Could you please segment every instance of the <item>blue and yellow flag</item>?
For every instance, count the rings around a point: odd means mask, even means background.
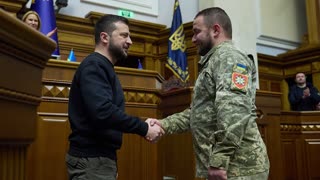
[[[138,59],[138,69],[143,69],[143,67],[141,63],[140,59]]]
[[[166,66],[167,67],[179,78],[184,82],[186,82],[189,78],[188,68],[187,64],[186,47],[186,43],[185,38],[184,29],[182,21],[181,13],[178,0],[175,0],[173,17],[168,46],[168,60]]]
[[[67,61],[72,62],[76,62],[76,57],[72,48],[71,50],[68,57]]]
[[[56,24],[56,18],[54,10],[53,0],[33,0],[33,2],[31,6],[31,10],[35,11],[39,14],[41,23],[40,31],[44,34],[46,35],[57,27]],[[53,53],[52,55],[55,56],[60,56],[59,48],[58,43],[58,39],[57,32],[56,32],[50,37],[57,43],[57,47]]]

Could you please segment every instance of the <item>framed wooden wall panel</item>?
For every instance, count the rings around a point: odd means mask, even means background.
[[[40,111],[37,126],[37,137],[35,142],[28,148],[27,157],[28,159],[26,168],[27,176],[27,180],[44,180],[42,179],[51,180],[57,179],[62,180],[67,180],[67,177],[65,161],[65,156],[67,151],[68,143],[67,139],[70,133],[70,129],[68,121],[68,115],[64,113],[41,113]]]
[[[298,177],[298,171],[297,162],[296,143],[294,139],[285,139],[287,140],[282,140],[281,144],[282,154],[282,158],[284,170],[284,175],[285,179],[297,179]]]
[[[276,82],[277,81],[273,81],[271,82],[270,83],[270,91],[273,92],[281,92],[281,82],[280,81]]]
[[[268,84],[268,80],[267,80],[260,78],[259,81],[260,88],[258,89],[265,91],[269,91],[269,89],[270,89]]]
[[[192,141],[192,137],[190,132],[185,132],[187,133],[169,135],[162,139],[163,144],[163,159],[164,163],[163,164],[164,176],[170,176],[174,177],[178,180],[194,180],[195,176],[195,159]]]
[[[272,113],[267,113],[263,115],[261,119],[257,119],[258,128],[267,148],[268,155],[270,163],[269,180],[274,180],[283,179],[283,160],[281,154],[280,130],[280,114]],[[264,107],[260,107],[258,108],[264,109]]]
[[[305,139],[304,144],[305,152],[305,156],[306,164],[308,172],[307,171],[308,179],[320,179],[320,173],[319,169],[320,157],[319,153],[320,151],[320,139]]]

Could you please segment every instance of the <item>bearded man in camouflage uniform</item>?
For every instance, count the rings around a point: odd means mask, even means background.
[[[256,122],[255,100],[256,86],[256,69],[253,61],[243,52],[235,47],[232,42],[232,27],[230,19],[222,8],[213,7],[201,11],[196,16],[193,23],[193,30],[194,34],[192,40],[198,48],[198,54],[204,57],[199,61],[200,71],[194,87],[194,93],[192,103],[190,107],[184,111],[170,116],[160,121],[155,120],[152,122],[162,126],[166,134],[179,133],[191,130],[193,138],[193,142],[196,158],[196,176],[212,180],[217,179],[242,180],[264,180],[268,179],[269,169],[269,162],[265,146],[258,129]]]

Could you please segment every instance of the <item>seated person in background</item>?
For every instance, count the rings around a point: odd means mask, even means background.
[[[41,24],[39,20],[40,18],[38,14],[34,11],[29,11],[22,17],[22,21],[24,22],[33,28],[37,30],[40,30],[40,26]]]
[[[320,95],[317,89],[310,83],[306,82],[306,77],[304,73],[298,72],[300,73],[296,73],[295,78],[295,80],[296,84],[291,87],[289,93],[289,99],[291,107],[291,110],[296,111],[310,111],[315,110],[315,106],[319,103],[320,99]]]
[[[33,28],[39,31],[41,26],[41,21],[39,16],[37,12],[33,11],[29,11],[22,17],[22,21],[24,22]],[[57,30],[57,28],[55,28],[46,35],[47,37],[51,37]]]

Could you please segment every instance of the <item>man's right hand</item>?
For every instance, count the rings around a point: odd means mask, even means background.
[[[227,180],[227,172],[225,170],[217,168],[211,167],[209,167],[208,170],[208,180]]]
[[[145,137],[147,140],[154,143],[158,141],[159,140],[161,136],[165,134],[164,130],[161,127],[161,126],[155,123],[154,122],[154,121],[158,121],[158,120],[150,118],[149,117],[146,121],[146,124],[147,122],[149,127],[148,130],[147,135]]]
[[[161,122],[157,119],[152,118],[148,118],[147,120],[148,122],[151,126],[156,125],[160,126],[162,128]]]

